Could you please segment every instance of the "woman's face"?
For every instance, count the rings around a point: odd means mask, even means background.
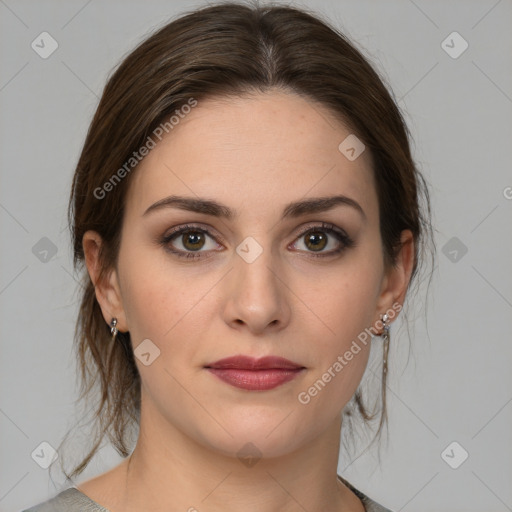
[[[266,457],[290,453],[334,426],[359,383],[368,360],[370,343],[361,343],[361,334],[391,308],[401,283],[385,271],[379,227],[378,205],[369,151],[341,153],[339,145],[352,133],[321,107],[291,93],[274,92],[246,97],[200,101],[144,159],[134,173],[127,198],[117,269],[111,275],[108,301],[101,301],[107,323],[116,315],[120,331],[129,331],[142,381],[143,412],[170,429],[176,429],[209,448],[234,456],[249,441]],[[228,369],[216,372],[206,367],[221,359],[241,355],[257,358],[276,355],[294,362],[301,370],[248,371]],[[336,196],[346,197],[324,209],[288,205]],[[191,203],[161,203],[170,196],[181,196],[198,204],[206,200],[219,205],[192,212]],[[187,226],[188,232],[175,235],[172,230]],[[343,356],[352,350],[352,358]],[[229,209],[231,216],[222,216]]]

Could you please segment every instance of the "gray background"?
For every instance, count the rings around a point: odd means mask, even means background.
[[[428,301],[420,290],[410,346],[404,330],[398,337],[393,326],[388,396],[390,424],[389,444],[381,451],[382,463],[379,467],[376,448],[364,451],[365,444],[351,460],[340,459],[339,473],[376,500],[397,511],[512,511],[512,371],[511,316],[512,310],[512,198],[511,148],[512,138],[512,1],[312,1],[302,3],[322,13],[362,47],[393,89],[413,133],[415,158],[431,184],[438,259]],[[69,1],[65,2],[0,0],[0,146],[1,178],[0,201],[1,250],[0,257],[1,366],[0,371],[0,511],[19,510],[54,495],[64,480],[50,481],[48,471],[36,465],[30,454],[43,440],[56,447],[75,420],[73,402],[76,397],[75,365],[71,349],[77,303],[65,211],[72,174],[90,121],[109,71],[127,52],[155,27],[186,9],[206,5],[202,2],[154,1]],[[42,59],[30,46],[42,31],[48,31],[60,46],[48,59]],[[104,471],[121,459],[106,446],[79,481]],[[448,55],[440,44],[455,30],[470,44],[457,59]],[[46,236],[58,250],[46,263],[33,247]],[[470,457],[455,470],[440,455],[454,440],[462,446],[448,451],[452,464],[459,462],[463,448]],[[461,48],[460,41],[454,41],[452,52]]]

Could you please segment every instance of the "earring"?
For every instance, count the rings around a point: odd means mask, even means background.
[[[386,313],[381,318],[383,325],[383,330],[381,334],[383,341],[383,373],[386,374],[388,370],[388,357],[390,337],[390,326],[388,325],[389,317]]]
[[[118,333],[118,330],[116,326],[117,324],[117,320],[116,318],[112,318],[110,325],[110,330],[112,337],[112,341],[114,341]]]

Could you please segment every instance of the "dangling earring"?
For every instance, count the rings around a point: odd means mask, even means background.
[[[390,337],[390,332],[389,334],[390,327],[388,324],[389,316],[386,314],[384,314],[381,319],[383,324],[383,330],[381,334],[383,341],[383,373],[386,374],[388,370],[388,357]]]
[[[112,341],[115,341],[116,337],[118,333],[118,330],[116,326],[117,324],[117,320],[116,318],[112,318],[110,325],[110,330],[112,337]]]

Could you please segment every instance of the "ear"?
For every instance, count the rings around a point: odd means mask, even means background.
[[[400,310],[403,304],[411,277],[414,264],[415,252],[415,247],[414,238],[410,230],[404,230],[401,234],[401,247],[396,258],[396,263],[387,270],[383,280],[380,294],[377,303],[376,320],[380,320],[382,314],[393,308],[393,304],[400,304]]]
[[[88,272],[95,289],[96,298],[102,311],[106,323],[110,325],[112,318],[117,318],[117,327],[119,331],[127,331],[127,325],[117,273],[115,269],[111,269],[107,273],[100,277],[100,273],[102,266],[99,256],[101,247],[103,242],[101,237],[96,231],[88,231],[83,235],[82,244],[85,257],[85,261]]]

